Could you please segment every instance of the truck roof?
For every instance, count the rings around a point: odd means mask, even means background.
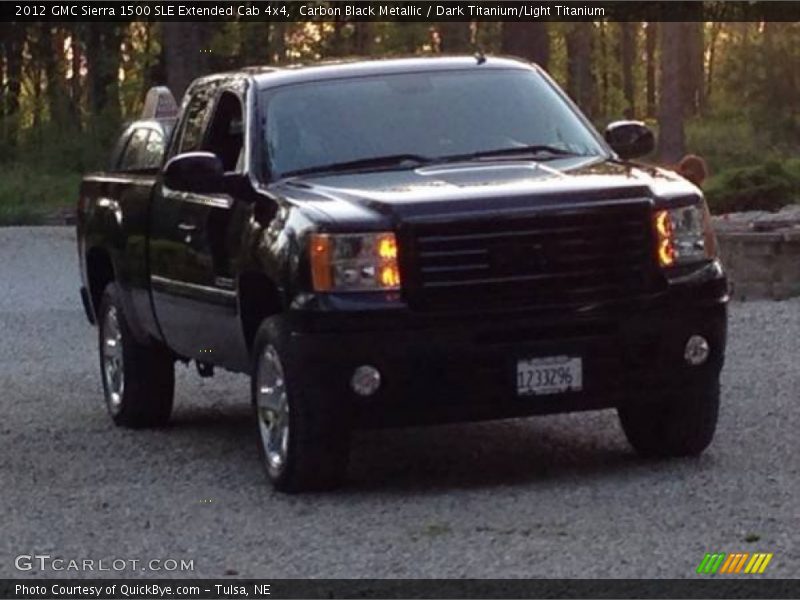
[[[425,72],[471,69],[529,69],[536,68],[530,63],[511,58],[474,56],[449,56],[447,57],[420,57],[364,60],[348,59],[309,64],[300,64],[283,67],[247,67],[231,72],[207,76],[202,79],[216,79],[222,77],[244,77],[251,78],[259,89],[263,89],[279,85],[343,78],[383,74]]]
[[[350,60],[320,63],[307,66],[292,66],[266,73],[262,73],[254,77],[259,88],[263,88],[290,83],[298,83],[332,79],[387,74],[425,72],[470,69],[531,69],[530,65],[519,60],[503,58],[481,58],[474,56],[456,56],[452,57],[427,57],[367,60]]]

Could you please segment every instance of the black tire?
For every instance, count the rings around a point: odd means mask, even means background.
[[[98,316],[98,342],[102,382],[107,409],[116,425],[133,428],[157,427],[167,423],[172,411],[174,392],[174,358],[168,350],[155,342],[147,345],[139,343],[132,334],[122,305],[116,285],[112,283],[107,286],[103,293]],[[122,379],[121,393],[115,393],[115,389],[119,389],[108,370],[106,353],[114,354],[113,346],[107,343],[109,334],[121,341],[121,351],[115,359],[121,363]],[[110,316],[113,311],[116,330]],[[120,336],[113,335],[117,330]]]
[[[695,456],[703,452],[711,442],[714,436],[718,415],[720,396],[719,383],[715,383],[707,387],[685,392],[684,394],[654,403],[631,404],[619,407],[618,412],[622,427],[629,442],[640,455],[647,457],[672,457]]]
[[[292,353],[288,341],[289,337],[282,324],[280,317],[272,317],[263,322],[255,336],[252,365],[251,392],[256,424],[259,454],[269,479],[275,490],[291,493],[327,490],[339,486],[345,477],[349,455],[351,424],[346,411],[332,394],[325,393],[303,378],[302,366]],[[264,406],[275,407],[279,404],[287,406],[285,426],[281,426],[278,431],[286,431],[287,443],[275,429],[267,432],[273,419],[280,423],[279,411]],[[278,379],[282,381],[282,393],[272,391],[272,397],[259,399],[259,388],[275,390]],[[275,380],[276,366],[275,355],[282,376]],[[272,415],[268,418],[262,414],[265,410]],[[262,361],[268,361],[272,367],[265,366]]]

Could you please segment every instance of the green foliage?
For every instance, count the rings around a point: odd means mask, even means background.
[[[716,214],[754,210],[775,211],[800,199],[800,159],[783,161],[771,160],[758,165],[729,169],[710,179],[704,189],[711,211]]]
[[[60,125],[49,122],[35,129],[23,130],[14,144],[4,144],[0,146],[0,226],[9,225],[40,224],[57,211],[76,205],[80,180],[83,173],[104,168],[120,127],[119,120],[110,115],[101,115],[90,120],[82,131],[70,124]]]
[[[123,119],[136,117],[148,86],[164,83],[169,67],[162,59],[163,24],[137,21],[126,25],[106,23],[6,24],[0,43],[0,114],[9,115],[0,120],[0,223],[41,221],[52,210],[74,203],[80,174],[103,167]],[[686,150],[705,158],[713,175],[706,186],[715,212],[754,208],[774,209],[799,196],[800,161],[785,160],[800,153],[800,23],[708,21],[705,28],[704,90],[697,97],[698,105],[686,106]],[[285,23],[241,22],[213,23],[206,38],[211,54],[185,57],[199,75],[204,69],[220,70],[261,63],[306,62],[346,56],[376,57],[437,53],[440,23],[358,22],[342,20]],[[599,126],[622,117],[627,106],[623,89],[621,23],[595,20],[588,29],[592,49],[590,71],[593,91],[584,108]],[[645,60],[645,24],[639,22],[632,33],[635,43],[632,79],[637,118],[644,118],[647,92],[660,92],[660,81],[648,90]],[[569,59],[566,40],[575,23],[549,22],[550,71],[563,87],[568,83]],[[473,22],[474,44],[488,53],[500,53],[503,46],[503,22]],[[655,48],[656,73],[663,53]]]
[[[394,23],[383,22],[374,24],[374,34],[378,46],[375,52],[376,57],[383,55],[407,55],[426,52],[430,52],[432,45],[432,38],[429,24],[423,23]]]
[[[36,129],[27,131],[18,141],[10,156],[4,158],[46,170],[83,172],[103,168],[108,158],[109,152],[120,130],[121,125],[118,119],[112,116],[103,115],[91,120],[82,131],[68,125],[60,125],[49,123]]]
[[[154,84],[153,77],[153,71],[159,60],[162,48],[159,35],[160,31],[160,23],[154,23],[147,26],[143,23],[132,23],[130,34],[127,39],[126,47],[121,66],[125,74],[124,78],[119,84],[119,93],[122,115],[138,114],[142,107],[146,91]]]
[[[81,177],[80,172],[59,170],[55,171],[38,167],[34,164],[20,163],[13,163],[0,165],[0,226],[41,224],[46,221],[49,215],[55,211],[76,205]]]
[[[759,128],[767,132],[772,140],[778,142],[792,142],[800,137],[800,112],[796,101],[800,93],[800,80],[796,75],[800,67],[800,24],[775,22],[763,23],[741,23],[728,23],[727,52],[719,70],[716,97],[711,99],[717,106],[736,111]]]
[[[761,163],[771,158],[778,158],[791,150],[784,145],[774,142],[768,132],[755,126],[750,120],[740,114],[711,115],[694,119],[688,123],[686,129],[687,147],[691,153],[702,156],[708,164],[712,174],[727,169],[747,166]]]

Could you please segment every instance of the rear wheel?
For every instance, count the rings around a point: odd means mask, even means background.
[[[297,492],[330,489],[340,484],[346,472],[349,452],[350,428],[343,411],[335,408],[333,399],[320,390],[309,390],[301,381],[301,366],[293,360],[278,320],[272,317],[264,322],[257,333],[254,346],[254,361],[252,373],[252,399],[257,423],[260,454],[268,476],[275,489],[286,492]]]
[[[116,285],[112,283],[104,290],[99,313],[99,353],[103,386],[106,406],[116,425],[135,428],[163,425],[168,421],[172,410],[174,390],[174,361],[170,352],[162,346],[154,343],[147,345],[139,343],[132,335],[120,301]]]
[[[706,449],[713,439],[717,421],[720,397],[719,385],[717,381],[714,384],[685,392],[679,395],[654,403],[633,404],[619,407],[618,412],[622,427],[628,440],[640,455],[652,457],[673,457],[698,455]]]

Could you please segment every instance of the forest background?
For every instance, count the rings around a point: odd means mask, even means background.
[[[554,76],[601,131],[608,122],[623,118],[643,119],[657,131],[658,148],[648,161],[664,165],[675,164],[687,151],[705,157],[712,175],[705,189],[714,213],[754,209],[775,210],[800,198],[800,22],[728,22],[721,20],[682,22],[462,22],[422,23],[359,22],[264,22],[0,23],[0,225],[41,223],[74,210],[81,174],[104,166],[111,146],[124,122],[138,117],[146,91],[153,85],[167,84],[179,98],[192,78],[206,73],[252,65],[280,65],[356,57],[417,56],[481,52],[516,56],[538,63]],[[723,3],[696,3],[705,17],[726,9]]]

